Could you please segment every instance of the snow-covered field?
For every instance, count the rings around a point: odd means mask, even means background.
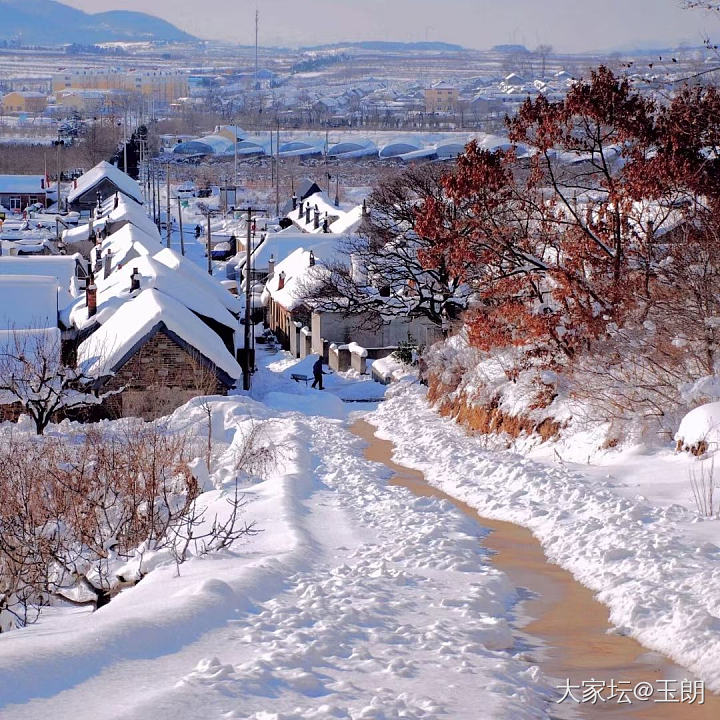
[[[207,502],[218,507],[233,478],[233,451],[250,421],[269,423],[266,429],[280,449],[280,463],[270,478],[245,488],[249,501],[244,514],[263,530],[231,553],[187,562],[178,577],[174,565],[162,566],[94,614],[75,611],[49,613],[38,625],[0,636],[0,715],[4,720],[129,718],[251,718],[259,720],[422,718],[547,718],[557,691],[523,656],[511,626],[518,596],[503,574],[491,567],[478,539],[480,529],[444,501],[414,497],[406,490],[388,485],[385,467],[363,460],[361,442],[348,431],[349,411],[359,406],[343,404],[340,395],[361,397],[381,387],[363,378],[329,376],[324,394],[289,380],[296,361],[262,351],[265,366],[257,376],[252,397],[218,398],[213,404],[215,460]],[[204,432],[203,411],[195,401],[177,411],[171,421]]]
[[[598,592],[598,598],[609,607],[616,630],[634,636],[645,646],[662,652],[693,671],[715,691],[720,689],[720,519],[701,519],[694,505],[687,472],[696,459],[689,455],[639,446],[593,458],[593,465],[567,462],[573,439],[560,446],[544,446],[522,454],[489,449],[484,437],[470,436],[451,420],[441,418],[427,405],[422,388],[409,382],[401,382],[389,392],[390,396],[369,419],[380,428],[380,436],[396,443],[396,461],[424,472],[430,482],[473,507],[486,517],[510,521],[530,528],[540,540],[549,559],[570,570],[583,584]],[[575,456],[583,456],[584,446],[575,438]]]

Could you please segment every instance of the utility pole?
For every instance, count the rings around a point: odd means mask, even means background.
[[[213,272],[212,271],[211,238],[211,212],[208,208],[207,217],[207,264],[208,274],[212,276]]]
[[[159,162],[156,166],[156,173],[155,178],[157,189],[156,187],[157,207],[157,224],[159,231],[161,228],[161,209],[160,186],[160,165]]]
[[[330,195],[330,175],[328,169],[328,159],[329,137],[329,131],[326,126],[325,149],[325,171],[327,183],[327,190],[328,198]]]
[[[234,167],[233,186],[236,187],[237,185],[238,169],[238,158],[237,145],[238,141],[237,136],[237,119],[235,119],[234,130],[233,128],[234,140]]]
[[[148,182],[152,189],[152,198],[153,222],[157,224],[157,214],[155,211],[155,179],[154,174],[155,170],[154,166],[148,163]]]
[[[166,191],[167,195],[166,210],[166,244],[169,249],[171,246],[171,219],[170,196],[170,165],[169,162],[166,166]]]
[[[245,269],[245,307],[244,330],[244,362],[242,367],[243,371],[243,390],[250,391],[250,356],[251,334],[251,261],[252,257],[251,240],[252,208],[248,207],[247,212],[246,260]]]
[[[128,113],[127,105],[125,106],[124,123],[124,137],[123,152],[124,164],[123,168],[126,175],[128,171],[127,160],[127,144],[128,140],[127,131],[128,117],[127,113]]]
[[[280,208],[279,201],[280,172],[280,168],[279,161],[280,163],[279,152],[279,144],[280,122],[278,118],[277,123],[276,146],[276,213],[276,217],[280,218],[279,217]]]
[[[64,147],[64,140],[60,139],[53,141],[57,151],[57,208],[58,214],[61,210],[61,190],[60,179],[61,175],[60,160],[60,150],[63,145]]]
[[[179,194],[177,198],[178,204],[178,215],[179,221],[180,241],[181,253],[184,257],[185,253],[184,242],[183,227],[182,214],[181,199]]]

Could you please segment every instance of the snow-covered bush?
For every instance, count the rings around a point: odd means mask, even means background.
[[[208,517],[199,498],[203,490],[191,469],[198,448],[192,435],[162,422],[145,423],[134,418],[86,427],[64,435],[40,437],[6,428],[0,446],[0,621],[6,629],[10,621],[21,626],[35,621],[44,607],[58,600],[91,605],[96,608],[108,603],[120,589],[136,583],[158,562],[182,564],[191,555],[197,556],[229,547],[240,536],[255,533],[252,524],[246,524],[239,515],[245,500],[238,489],[237,476],[266,471],[274,452],[261,438],[261,427],[251,430],[236,449],[234,493],[230,493],[221,517]]]

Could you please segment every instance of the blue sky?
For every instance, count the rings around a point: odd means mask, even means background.
[[[113,9],[128,9],[149,12],[169,20],[183,29],[203,37],[237,41],[247,45],[253,41],[253,19],[255,8],[259,7],[261,18],[261,39],[264,44],[315,44],[345,40],[369,39],[415,41],[428,39],[454,42],[480,49],[501,43],[521,43],[532,49],[541,43],[551,44],[559,51],[593,51],[686,44],[700,45],[706,33],[720,38],[720,17],[714,17],[703,11],[682,10],[682,0],[215,0],[206,4],[193,0],[65,0],[66,4],[91,12]]]

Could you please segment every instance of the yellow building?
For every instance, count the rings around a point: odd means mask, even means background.
[[[427,113],[446,112],[453,112],[456,110],[458,101],[458,89],[447,85],[439,84],[425,90],[425,109]]]
[[[147,70],[111,71],[90,69],[63,73],[54,75],[52,79],[52,86],[53,92],[58,93],[65,90],[120,90],[131,93],[137,93],[147,97],[151,97],[160,104],[169,104],[180,98],[188,95],[188,81],[187,76],[176,72],[157,70]]]
[[[27,92],[16,91],[6,94],[2,99],[2,110],[3,114],[16,113],[40,113],[44,112],[47,106],[47,98],[44,94],[37,92]]]
[[[121,114],[127,104],[128,92],[116,90],[102,90],[70,89],[57,92],[56,97],[56,106],[71,109],[84,114],[102,113],[115,114]]]

